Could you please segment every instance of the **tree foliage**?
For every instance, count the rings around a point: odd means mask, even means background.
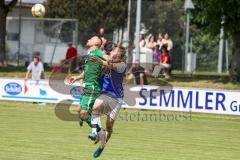
[[[225,33],[225,37],[231,38],[233,41],[233,54],[232,59],[230,65],[230,76],[232,80],[236,81],[240,81],[240,26],[240,9],[239,11],[240,5],[240,1],[238,0],[230,0],[226,1],[216,0],[209,0],[205,1],[201,0],[193,0],[194,4],[195,4],[195,8],[193,12],[194,22],[198,28],[199,28],[211,34],[211,35],[215,35],[219,34],[219,33],[221,26],[224,26]],[[223,22],[225,23],[220,23]]]
[[[6,44],[5,40],[6,34],[6,18],[10,10],[16,5],[17,1],[18,0],[13,0],[7,3],[5,3],[5,0],[0,0],[0,61],[3,66],[6,59]]]
[[[195,23],[200,27],[205,30],[212,34],[219,34],[219,31],[221,27],[221,22],[223,17],[224,21],[224,25],[225,31],[229,35],[235,34],[236,32],[240,32],[240,11],[239,9],[240,5],[240,1],[238,0],[230,0],[226,1],[216,0],[209,0],[205,1],[201,0],[193,0],[194,4],[195,4],[195,8],[193,11]]]
[[[99,27],[104,27],[107,33],[112,33],[114,28],[124,26],[126,22],[127,18],[127,9],[128,1],[118,0],[82,0],[78,1],[72,0],[48,0],[46,4],[47,10],[47,16],[54,18],[75,18],[79,20],[79,33],[80,31],[79,37],[83,44],[87,37],[92,34],[97,34]]]

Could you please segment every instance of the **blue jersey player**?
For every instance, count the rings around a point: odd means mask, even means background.
[[[91,117],[93,119],[91,120],[92,126],[92,131],[91,136],[94,141],[96,136],[97,137],[101,142],[101,144],[98,149],[97,149],[93,155],[95,158],[99,157],[111,135],[113,128],[114,122],[117,118],[120,109],[123,101],[122,100],[124,95],[123,84],[123,80],[125,75],[126,67],[127,66],[125,62],[125,50],[123,47],[117,46],[110,52],[109,59],[108,61],[105,61],[98,58],[94,57],[91,58],[92,61],[98,61],[101,65],[105,67],[106,69],[103,76],[102,77],[102,81],[101,94],[96,100],[94,104]],[[99,132],[100,124],[100,115],[104,113],[107,117],[106,124],[106,130],[102,129]]]

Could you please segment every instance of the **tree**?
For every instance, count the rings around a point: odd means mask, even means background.
[[[97,33],[100,26],[104,27],[106,32],[111,33],[116,27],[120,27],[125,25],[127,14],[128,5],[128,1],[118,0],[84,0],[79,1],[69,0],[49,0],[45,3],[47,11],[47,16],[53,18],[77,18],[79,21],[79,38],[82,43],[85,43],[86,39],[91,35]]]
[[[233,42],[233,53],[231,62],[229,70],[231,80],[236,81],[240,81],[240,26],[240,9],[239,11],[240,5],[240,1],[238,0],[218,1],[220,0],[209,0],[205,1],[201,0],[194,0],[195,8],[193,11],[194,23],[201,29],[209,33],[214,36],[215,35],[219,34],[221,26],[223,25],[225,30],[225,37],[231,38]],[[224,23],[220,23],[223,22],[224,20]]]
[[[5,40],[6,34],[6,19],[9,12],[16,4],[17,2],[17,0],[13,0],[11,1],[7,4],[6,5],[5,0],[0,0],[0,62],[3,66],[6,59],[6,44]]]

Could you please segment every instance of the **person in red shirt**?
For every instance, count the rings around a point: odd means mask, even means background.
[[[73,45],[74,44],[70,43],[69,42],[67,51],[66,56],[66,60],[71,60],[69,59],[73,58],[77,57],[77,49],[73,47]]]
[[[171,58],[168,50],[167,49],[167,48],[164,44],[161,49],[162,52],[160,56],[160,64],[159,64],[155,66],[153,71],[152,76],[157,77],[158,77],[159,73],[164,72],[164,76],[165,74],[166,78],[169,78],[170,77],[169,73],[171,68]]]
[[[160,56],[160,61],[161,65],[162,65],[167,68],[170,68],[171,66],[171,60],[169,52],[164,45],[162,48],[162,54]]]
[[[74,46],[73,48],[73,44],[71,42],[70,44],[69,42],[68,47],[66,54],[66,60],[69,65],[68,67],[68,71],[70,72],[76,68],[77,58],[77,50]]]

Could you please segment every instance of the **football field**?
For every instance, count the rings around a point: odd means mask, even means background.
[[[171,115],[175,118],[181,114],[182,118],[177,120],[173,118],[167,119],[168,118],[151,117],[151,115],[159,115],[158,111],[140,111],[121,110],[119,118],[115,125],[114,132],[105,150],[99,159],[102,160],[239,160],[240,156],[240,117],[232,116],[226,116],[191,113],[181,113],[161,112],[162,115]],[[0,101],[0,160],[89,160],[93,159],[92,154],[98,147],[86,138],[90,130],[86,124],[81,129],[77,122],[71,122],[63,121],[57,118],[54,113],[54,105],[49,105],[41,107],[31,103],[10,102]]]

